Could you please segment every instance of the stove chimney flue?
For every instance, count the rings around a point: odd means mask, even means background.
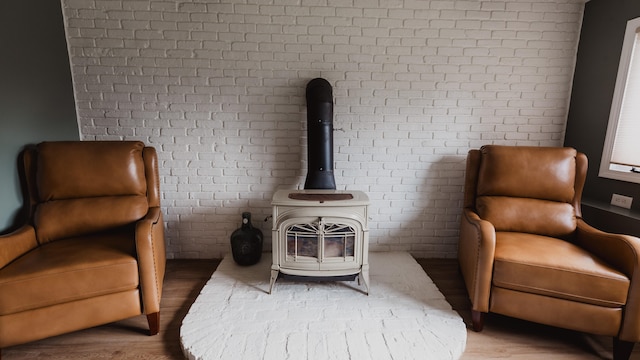
[[[306,90],[307,112],[308,168],[307,178],[304,187],[306,189],[336,189],[333,169],[333,101],[332,88],[330,84],[327,80],[321,78],[317,78],[310,81],[307,85]]]

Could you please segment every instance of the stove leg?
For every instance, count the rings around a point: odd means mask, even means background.
[[[366,265],[363,265],[360,273],[358,277],[358,283],[360,284],[361,280],[363,282],[366,289],[366,292],[368,296],[370,292],[369,279],[369,268],[368,264],[364,264]]]
[[[269,290],[269,294],[273,293],[272,292],[272,290],[278,276],[279,271],[274,269],[272,269],[271,272],[270,285]]]

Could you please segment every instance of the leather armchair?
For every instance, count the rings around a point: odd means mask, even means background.
[[[0,349],[14,345],[146,314],[152,336],[159,332],[159,313],[166,259],[163,220],[160,204],[158,161],[155,149],[137,141],[115,142],[45,142],[25,150],[22,155],[29,217],[28,223],[12,233],[0,237]]]
[[[465,177],[464,199],[458,253],[460,267],[472,305],[473,330],[482,331],[485,313],[492,312],[535,322],[614,338],[614,359],[628,359],[635,343],[640,340],[640,239],[630,236],[605,233],[590,226],[581,218],[581,196],[585,181],[587,166],[587,156],[570,148],[492,146],[469,151]]]

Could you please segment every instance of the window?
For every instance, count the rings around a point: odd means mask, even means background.
[[[623,44],[609,120],[605,141],[599,175],[601,177],[640,183],[640,35],[640,18],[628,20]]]

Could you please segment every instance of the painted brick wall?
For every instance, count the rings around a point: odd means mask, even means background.
[[[462,196],[464,165],[467,150],[489,143],[545,146],[562,144],[567,109],[584,0],[457,1],[453,0],[243,0],[199,1],[62,0],[82,136],[84,140],[138,139],[158,148],[169,258],[218,258],[229,251],[229,234],[240,225],[240,212],[248,210],[270,243],[270,198],[276,189],[302,187],[306,173],[306,109],[304,89],[310,79],[323,76],[334,86],[335,168],[338,188],[366,191],[371,199],[371,250],[406,250],[419,257],[455,257]]]

